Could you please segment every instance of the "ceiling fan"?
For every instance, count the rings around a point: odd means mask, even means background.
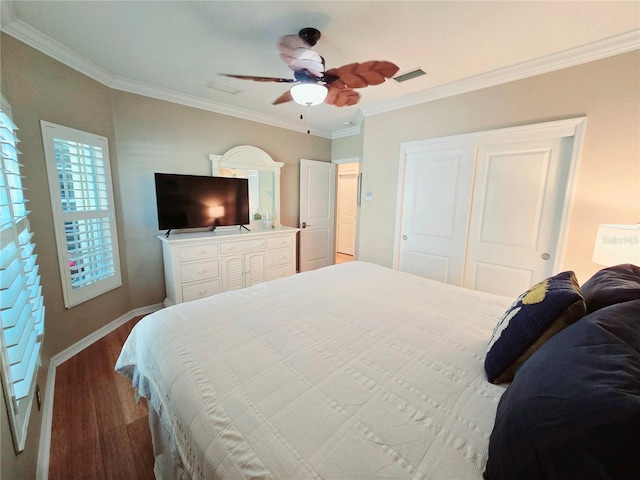
[[[229,74],[221,74],[228,77],[261,82],[271,82],[295,84],[292,88],[276,99],[273,104],[281,104],[292,100],[302,105],[310,106],[325,103],[339,107],[355,105],[360,99],[360,95],[355,89],[383,83],[386,79],[390,78],[399,70],[396,65],[387,61],[369,61],[362,63],[353,63],[337,68],[332,68],[325,71],[325,63],[323,58],[312,49],[322,35],[316,28],[303,28],[297,35],[293,34],[282,36],[277,44],[281,59],[294,71],[294,78],[284,78]]]

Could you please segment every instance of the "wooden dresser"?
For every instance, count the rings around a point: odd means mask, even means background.
[[[297,228],[280,226],[275,228],[239,232],[237,229],[173,234],[168,237],[161,235],[157,236],[162,242],[166,293],[165,306],[205,297],[225,291],[244,288],[261,282],[291,275],[296,272],[297,247],[296,242]]]

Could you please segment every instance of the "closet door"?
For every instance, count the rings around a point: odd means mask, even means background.
[[[398,269],[428,278],[460,286],[463,282],[464,262],[473,177],[475,146],[406,153],[404,180],[404,195],[402,207],[401,236],[398,263]]]
[[[562,208],[571,160],[572,138],[557,138],[495,145],[483,145],[478,147],[464,278],[464,287],[507,296],[516,296],[536,282],[553,274],[562,215]]]

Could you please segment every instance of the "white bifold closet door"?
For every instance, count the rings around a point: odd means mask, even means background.
[[[475,155],[475,147],[407,154],[406,163],[402,221],[402,236],[399,269],[404,271],[447,283],[462,286],[472,190]]]
[[[479,147],[478,151],[470,219],[463,287],[499,294],[519,295],[536,282],[553,274],[553,265],[557,250],[566,175],[562,167],[562,139],[549,139],[513,144]]]
[[[507,296],[516,296],[536,282],[553,274],[558,263],[567,199],[567,188],[575,152],[573,135],[512,142],[485,143],[472,145],[409,149],[405,156],[400,228],[397,243],[397,267],[401,270],[459,286]]]

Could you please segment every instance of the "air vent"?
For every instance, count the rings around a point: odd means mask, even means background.
[[[392,78],[400,83],[426,74],[427,73],[420,68],[415,69],[396,76]]]
[[[233,95],[238,94],[239,90],[231,86],[218,83],[217,83],[213,81],[208,84],[207,83],[207,87],[218,90],[223,92],[232,94]]]

